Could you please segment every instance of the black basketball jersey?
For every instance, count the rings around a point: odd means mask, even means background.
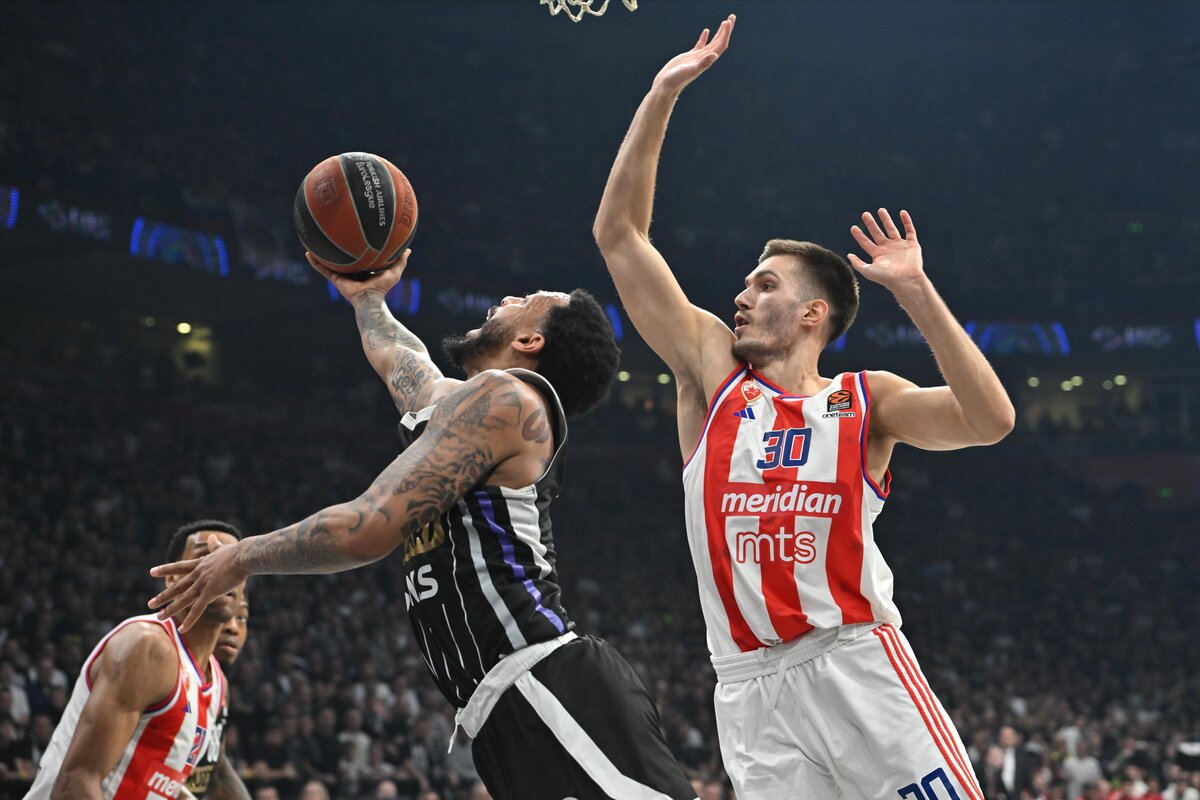
[[[567,427],[565,414],[553,388],[542,376],[520,368],[507,371],[540,390],[551,406],[555,446],[553,458],[542,476],[532,486],[516,489],[481,484],[472,488],[435,522],[426,526],[404,545],[406,603],[417,644],[441,692],[455,707],[464,707],[481,679],[502,656],[531,644],[554,638],[575,628],[561,604],[549,510],[562,485]],[[403,450],[421,435],[433,411],[432,405],[416,413],[406,413],[399,427]]]

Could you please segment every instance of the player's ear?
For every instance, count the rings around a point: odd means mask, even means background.
[[[801,318],[806,325],[816,327],[828,318],[830,307],[826,300],[819,298],[815,298],[804,303],[801,315]]]
[[[545,343],[545,338],[542,333],[534,330],[529,330],[521,333],[516,336],[511,344],[514,350],[523,355],[530,356],[536,356],[543,350]]]

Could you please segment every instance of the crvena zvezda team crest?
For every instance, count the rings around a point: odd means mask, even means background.
[[[748,405],[756,401],[763,395],[761,390],[753,381],[744,381],[740,387],[743,398]]]

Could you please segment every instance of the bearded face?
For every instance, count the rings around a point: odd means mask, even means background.
[[[512,333],[512,325],[499,317],[490,316],[479,329],[466,334],[445,336],[442,341],[443,353],[454,366],[466,372],[474,365],[478,364],[500,351],[510,341]]]

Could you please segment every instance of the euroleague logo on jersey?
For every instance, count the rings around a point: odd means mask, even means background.
[[[856,413],[852,410],[853,402],[853,396],[851,391],[846,389],[842,389],[833,392],[829,395],[827,403],[827,412],[821,415],[824,418],[856,417]]]

